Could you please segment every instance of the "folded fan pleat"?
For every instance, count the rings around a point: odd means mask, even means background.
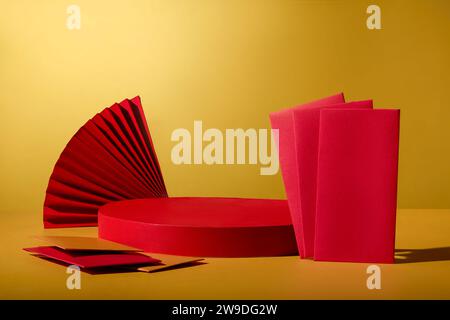
[[[44,224],[45,228],[64,227],[95,226],[97,222],[97,213],[99,208],[109,202],[131,199],[168,196],[157,157],[139,97],[130,100],[126,99],[105,109],[86,122],[75,134],[67,144],[56,163],[49,181],[44,202]]]

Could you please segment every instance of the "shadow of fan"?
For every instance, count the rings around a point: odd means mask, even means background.
[[[436,247],[438,248],[414,249],[395,249],[395,263],[415,263],[422,262],[445,261],[450,261],[450,247]]]

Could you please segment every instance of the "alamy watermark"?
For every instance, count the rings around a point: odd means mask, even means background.
[[[210,128],[203,131],[203,122],[199,120],[193,122],[193,132],[185,128],[179,128],[174,130],[171,135],[171,141],[176,142],[171,151],[171,159],[173,163],[177,165],[204,164],[210,165],[217,164],[243,164],[260,165],[260,175],[273,175],[277,173],[279,169],[279,162],[277,149],[279,137],[278,129],[258,129],[250,128],[245,130],[241,128],[231,129],[225,129],[225,132],[215,128]]]
[[[67,7],[66,12],[68,15],[66,19],[66,26],[68,30],[79,30],[81,27],[81,10],[79,6],[74,4],[72,4]]]
[[[75,265],[71,265],[67,267],[66,272],[67,274],[71,274],[67,277],[66,281],[66,285],[67,289],[72,290],[76,289],[77,290],[81,289],[81,274],[80,267]]]
[[[366,13],[371,15],[367,17],[366,24],[366,25],[369,30],[380,30],[381,28],[381,8],[377,5],[372,4],[367,7]]]
[[[81,10],[79,5],[73,4],[69,4],[66,9],[67,16],[66,21],[66,25],[67,29],[72,30],[77,30],[81,29]],[[381,9],[378,5],[372,4],[367,7],[366,13],[371,15],[369,15],[366,20],[366,25],[369,30],[381,30]]]
[[[369,290],[375,290],[373,289],[380,290],[381,288],[381,270],[379,266],[377,265],[369,265],[367,268],[366,273],[370,276],[367,278],[366,285]]]

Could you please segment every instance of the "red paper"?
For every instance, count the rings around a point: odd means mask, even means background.
[[[159,165],[142,108],[139,97],[130,100],[126,100],[105,109],[82,126],[68,143],[56,163],[47,188],[44,206],[44,224],[45,228],[60,227],[96,226],[98,208],[106,203],[128,199],[155,197],[168,197]]]
[[[240,257],[251,256],[271,256],[297,254],[295,239],[290,217],[287,201],[283,200],[228,198],[175,198],[158,198],[140,199],[110,203],[100,208],[99,213],[99,237],[108,240],[124,244],[151,252],[190,256]]]
[[[317,183],[317,204],[315,246],[314,256],[315,260],[379,263],[392,263],[394,258],[398,155],[399,125],[399,110],[342,110],[324,109],[320,115],[318,172]]]
[[[160,260],[152,258],[146,255],[134,252],[113,253],[115,254],[107,253],[92,253],[92,251],[87,253],[82,251],[70,251],[50,246],[41,246],[43,247],[25,248],[23,250],[69,264],[78,266],[82,268],[90,268],[137,265],[153,264],[161,262]]]
[[[295,146],[296,159],[298,166],[298,195],[301,208],[300,212],[302,224],[301,233],[303,235],[304,247],[304,257],[314,257],[315,217],[316,211],[317,163],[319,143],[319,129],[320,111],[325,108],[331,108],[335,109],[342,108],[372,108],[373,105],[372,100],[362,101],[336,104],[329,106],[310,105],[300,108],[293,109],[294,133],[295,140],[292,142]]]
[[[279,143],[278,147],[281,170],[289,205],[289,208],[295,233],[298,250],[301,257],[306,257],[305,252],[305,247],[303,235],[303,227],[301,211],[301,203],[299,193],[299,169],[295,149],[295,139],[293,113],[293,109],[307,108],[312,107],[325,106],[344,102],[343,92],[339,94],[311,102],[294,108],[284,110],[270,114],[271,125],[273,129],[279,129]]]

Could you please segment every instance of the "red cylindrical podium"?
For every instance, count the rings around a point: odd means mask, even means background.
[[[121,243],[151,252],[190,256],[235,257],[276,256],[298,254],[287,202],[283,200],[228,198],[178,198],[156,198],[129,200],[110,203],[100,208],[98,220],[99,228],[99,237],[105,239]]]

